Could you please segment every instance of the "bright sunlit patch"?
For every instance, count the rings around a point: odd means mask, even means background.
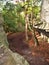
[[[20,14],[25,17],[25,13],[23,12],[20,13]]]

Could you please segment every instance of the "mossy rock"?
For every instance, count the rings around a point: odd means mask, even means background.
[[[0,47],[0,65],[29,65],[29,64],[21,55],[17,53],[13,53],[10,49],[4,47]]]

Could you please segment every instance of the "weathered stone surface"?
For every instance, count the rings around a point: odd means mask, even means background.
[[[41,14],[41,18],[42,20],[47,22],[48,24],[49,22],[49,0],[43,0],[42,3],[42,7]]]
[[[20,55],[18,53],[14,53],[10,50],[6,48],[3,46],[4,47],[0,47],[0,65],[29,65],[27,61]]]
[[[46,30],[49,31],[49,0],[43,0],[42,8],[41,13],[41,19],[43,22],[42,27],[41,28]]]
[[[41,15],[40,13],[41,17],[41,21],[44,23],[38,26],[35,26],[35,28],[43,29],[47,31],[48,33],[49,31],[49,0],[42,0],[42,4],[41,7],[42,5],[41,11]]]

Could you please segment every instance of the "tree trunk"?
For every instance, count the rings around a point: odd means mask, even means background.
[[[33,18],[33,13],[31,13],[31,18],[32,28],[31,33],[32,31],[32,36],[34,40],[35,44],[35,46],[38,46],[39,44],[38,40],[36,36],[34,27],[33,26],[34,21]]]
[[[29,65],[27,61],[20,55],[18,53],[14,53],[8,48],[8,44],[7,39],[5,33],[3,29],[2,22],[3,24],[1,13],[0,16],[0,65]]]
[[[28,41],[28,13],[25,17],[25,33],[26,41]]]

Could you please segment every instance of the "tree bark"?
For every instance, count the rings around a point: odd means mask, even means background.
[[[26,41],[28,41],[28,13],[25,17],[25,33]]]

